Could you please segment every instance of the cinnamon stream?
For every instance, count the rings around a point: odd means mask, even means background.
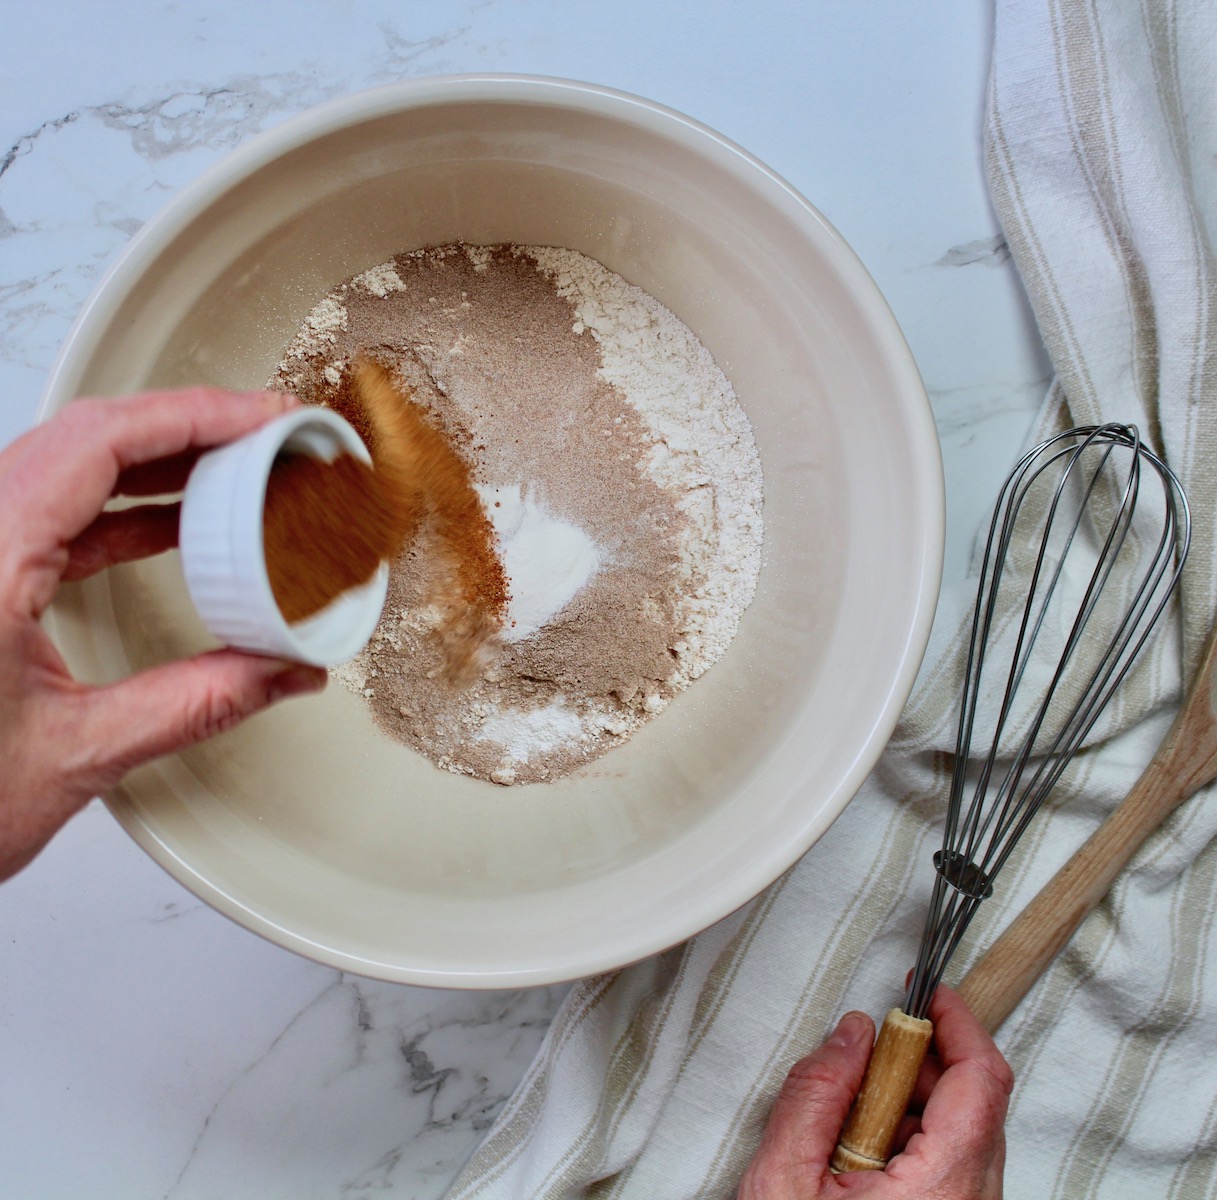
[[[362,359],[344,377],[330,405],[353,424],[370,451],[371,467],[348,453],[328,462],[304,454],[284,453],[271,468],[264,508],[265,555],[272,593],[289,624],[317,613],[341,593],[370,579],[382,561],[392,561],[424,528],[432,543],[428,548],[444,560],[442,594],[432,598],[444,614],[440,632],[454,680],[468,676],[488,640],[500,629],[508,597],[508,582],[495,549],[494,531],[471,481],[469,467],[390,372],[371,359]]]

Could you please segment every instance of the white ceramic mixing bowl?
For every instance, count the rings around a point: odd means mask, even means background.
[[[362,699],[342,689],[282,705],[208,745],[135,771],[107,802],[147,852],[210,904],[273,941],[345,970],[417,984],[512,987],[578,977],[652,954],[706,927],[758,893],[815,843],[852,797],[887,741],[923,655],[939,584],[943,528],[942,474],[936,433],[916,369],[890,311],[855,256],[815,209],[754,158],[710,130],[666,108],[590,85],[522,77],[452,77],[414,81],[337,100],[255,138],[200,179],[134,238],[76,322],[46,391],[46,414],[78,396],[199,383],[250,389],[265,382],[303,317],[335,283],[407,249],[448,241],[544,243],[583,251],[654,295],[693,328],[731,380],[755,430],[765,477],[766,556],[756,597],[724,659],[624,746],[560,783],[505,789],[442,772],[378,732]],[[63,589],[52,628],[71,666],[85,678],[105,680],[209,644],[188,603],[176,554]]]

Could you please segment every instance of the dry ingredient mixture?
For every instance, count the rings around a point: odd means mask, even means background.
[[[508,589],[505,617],[471,679],[452,680],[451,613],[438,598],[450,593],[445,556],[434,552],[442,521],[432,513],[392,569],[389,599],[376,636],[359,657],[333,674],[367,699],[381,728],[443,768],[504,784],[553,780],[617,746],[723,655],[755,590],[762,545],[761,470],[751,430],[726,378],[688,328],[652,297],[580,253],[547,247],[447,245],[402,254],[341,284],[312,310],[270,382],[310,402],[329,404],[360,425],[353,383],[356,363],[368,357],[391,373],[466,462],[494,534]]]

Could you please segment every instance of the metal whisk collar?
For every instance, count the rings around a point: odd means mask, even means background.
[[[993,880],[1129,670],[1171,597],[1190,545],[1190,516],[1184,491],[1168,466],[1141,442],[1136,427],[1110,424],[1075,429],[1052,437],[1028,453],[1013,470],[999,497],[986,542],[965,667],[962,702],[942,849],[934,855],[936,875],[920,949],[903,1008],[910,1017],[925,1018],[934,991],[980,902],[992,893]],[[1047,678],[1037,668],[1044,660],[1043,641],[1059,637]],[[971,747],[987,736],[988,748],[975,766]],[[1024,569],[1007,575],[1010,558],[1018,557]]]

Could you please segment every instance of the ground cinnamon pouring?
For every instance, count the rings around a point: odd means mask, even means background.
[[[301,453],[286,453],[277,457],[269,477],[263,515],[263,536],[267,569],[274,599],[289,624],[314,615],[344,591],[369,581],[381,562],[394,557],[414,530],[413,507],[402,503],[375,470],[347,453],[330,462]]]
[[[438,557],[437,594],[430,599],[445,612],[441,632],[451,677],[459,683],[478,667],[484,650],[498,632],[508,597],[507,581],[494,547],[494,534],[463,460],[388,370],[368,358],[355,364],[332,406],[351,421],[366,442],[373,461],[371,467],[348,454],[329,462],[301,454],[283,454],[271,469],[264,510],[264,541],[268,574],[276,601],[289,623],[314,615],[344,591],[370,579],[382,561],[391,560],[425,527],[430,552]]]

